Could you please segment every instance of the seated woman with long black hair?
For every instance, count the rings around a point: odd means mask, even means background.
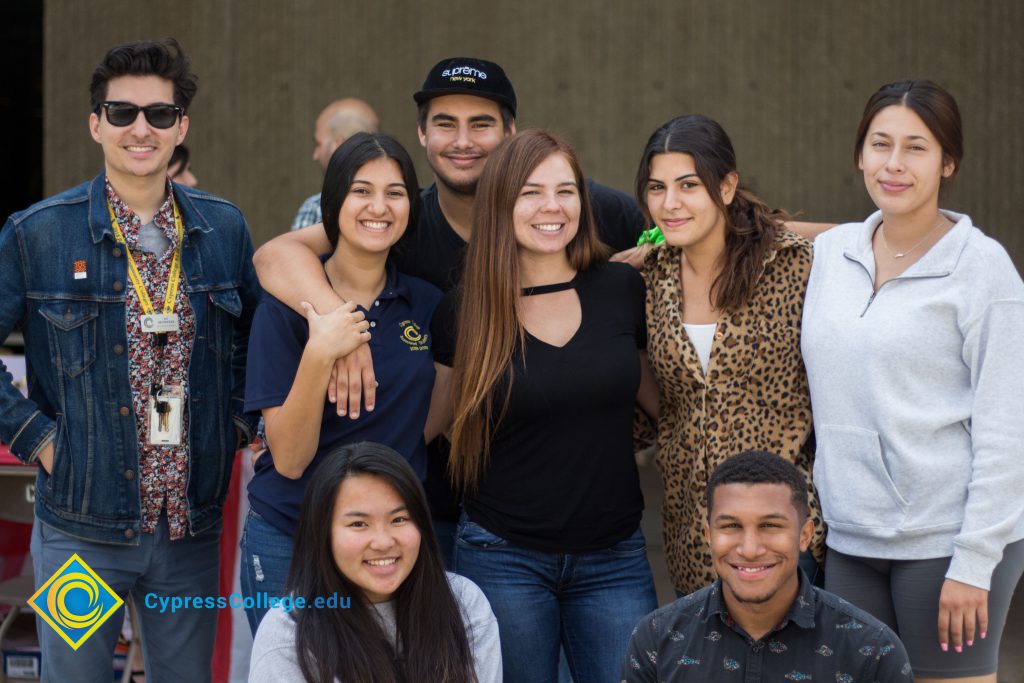
[[[293,681],[381,683],[414,682],[449,683],[491,683],[503,680],[497,622],[482,591],[467,578],[445,572],[421,485],[414,471],[400,455],[386,446],[366,442],[339,448],[325,457],[308,487],[298,523],[287,587],[293,599],[303,598],[307,606],[287,612],[280,607],[269,610],[258,629],[251,656],[249,683]],[[345,609],[316,608],[315,599],[339,596]]]

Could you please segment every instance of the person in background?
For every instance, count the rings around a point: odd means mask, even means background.
[[[31,547],[37,588],[76,554],[120,597],[133,596],[138,611],[147,676],[150,681],[209,681],[217,617],[216,610],[163,611],[145,608],[144,595],[214,597],[218,590],[218,552],[222,512],[236,448],[249,441],[256,421],[242,412],[249,323],[261,293],[251,262],[253,248],[243,215],[229,202],[169,181],[168,163],[175,147],[184,141],[190,123],[187,112],[198,86],[189,59],[175,40],[121,44],[109,50],[91,74],[89,132],[103,150],[104,167],[96,178],[12,215],[0,233],[0,340],[21,324],[30,368],[29,397],[23,398],[0,362],[0,437],[21,460],[40,464],[35,491],[35,518]],[[123,619],[116,613],[73,650],[55,629],[41,625],[42,681],[110,680],[113,652]]]
[[[1024,285],[1005,249],[980,231],[967,215],[939,208],[942,191],[958,172],[963,156],[962,124],[956,100],[944,88],[926,79],[885,84],[869,98],[857,130],[853,156],[877,211],[863,222],[843,225],[818,236],[804,311],[802,347],[810,383],[817,444],[814,477],[828,528],[826,587],[890,625],[906,644],[917,682],[954,679],[995,683],[1000,640],[1012,595],[1024,568],[1024,420]]]
[[[671,580],[678,594],[688,594],[716,580],[710,551],[704,542],[706,485],[714,468],[736,453],[752,449],[770,449],[795,464],[804,475],[814,530],[813,546],[822,555],[824,530],[811,482],[812,453],[810,397],[800,349],[801,306],[811,266],[811,243],[784,227],[785,213],[773,209],[741,185],[733,145],[721,125],[705,116],[691,115],[674,118],[657,129],[646,144],[636,176],[636,196],[652,222],[660,227],[666,242],[650,250],[643,269],[647,299],[648,355],[661,392],[656,457],[664,486],[663,533]],[[810,552],[804,559],[806,573],[814,582],[818,564]]]
[[[375,133],[379,131],[379,119],[375,111],[365,101],[355,98],[343,98],[330,103],[319,115],[315,123],[314,138],[315,143],[312,158],[325,172],[335,150],[350,137],[358,132]],[[317,193],[303,201],[292,223],[291,229],[295,230],[322,222],[321,201],[321,194]]]
[[[419,194],[415,171],[408,154],[394,138],[381,134],[357,133],[334,152],[327,168],[322,196],[332,250],[318,268],[347,303],[322,315],[307,303],[301,316],[268,293],[258,308],[253,323],[247,372],[246,411],[262,411],[268,449],[258,457],[248,491],[251,506],[242,540],[241,586],[245,596],[282,595],[302,496],[324,456],[340,445],[368,439],[385,444],[407,457],[421,478],[427,473],[424,431],[434,378],[429,327],[441,293],[430,284],[397,271],[388,258],[394,244],[416,221]],[[335,359],[367,344],[383,381],[378,409],[357,422],[338,416],[325,397],[330,368]],[[266,609],[257,602],[246,613],[254,633]]]
[[[786,460],[768,452],[748,451],[723,460],[707,481],[708,522],[704,531],[718,577],[715,582],[650,614],[639,623],[631,639],[621,678],[624,683],[681,683],[713,681],[800,681],[913,683],[909,661],[902,643],[890,628],[866,612],[813,585],[799,567],[798,557],[808,548],[815,530],[810,518],[805,475]]]
[[[183,144],[180,144],[175,147],[168,165],[168,174],[172,181],[188,187],[195,187],[199,184],[196,177],[190,169],[190,153],[188,147]]]
[[[295,548],[288,579],[288,595],[294,600],[304,598],[305,605],[288,611],[279,606],[269,611],[256,634],[251,655],[249,683],[372,681],[390,683],[419,681],[437,683],[502,683],[498,624],[481,590],[467,578],[446,572],[433,533],[424,493],[415,472],[398,452],[380,444],[365,442],[338,448],[327,455],[306,492],[296,530]],[[342,600],[340,607],[317,606],[316,598]]]

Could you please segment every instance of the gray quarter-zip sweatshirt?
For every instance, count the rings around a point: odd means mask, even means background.
[[[891,559],[922,559],[952,556],[946,577],[986,589],[1006,544],[1024,538],[1024,285],[1005,249],[974,227],[968,216],[943,211],[956,225],[904,273],[874,289],[875,262],[870,239],[882,219],[879,211],[862,223],[841,225],[820,235],[814,243],[814,260],[804,307],[802,349],[809,379],[817,447],[814,476],[828,530],[827,544],[838,551],[855,556]]]

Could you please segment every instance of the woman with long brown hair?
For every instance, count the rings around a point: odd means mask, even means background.
[[[610,264],[596,235],[582,170],[570,145],[551,133],[532,129],[513,136],[494,153],[481,178],[474,207],[474,238],[469,244],[461,293],[441,304],[435,320],[434,354],[440,365],[438,387],[451,382],[451,475],[464,497],[465,513],[457,532],[454,569],[479,584],[491,603],[501,630],[505,681],[557,681],[559,646],[564,648],[575,683],[616,680],[634,624],[657,605],[640,522],[643,502],[632,445],[632,417],[638,399],[647,412],[656,413],[656,391],[646,366],[643,284],[639,275],[625,264]]]
[[[732,142],[720,124],[699,114],[673,118],[653,133],[642,155],[636,179],[636,195],[647,217],[662,230],[666,243],[649,252],[645,266],[650,361],[661,391],[656,460],[666,489],[663,516],[665,546],[672,583],[679,594],[688,594],[716,580],[704,533],[707,517],[705,494],[708,477],[721,461],[747,450],[769,450],[796,464],[807,479],[816,531],[814,546],[820,553],[823,528],[811,481],[811,417],[809,391],[800,351],[801,310],[811,264],[811,243],[784,228],[785,212],[774,210],[741,186]],[[800,562],[812,579],[818,565],[809,553]]]

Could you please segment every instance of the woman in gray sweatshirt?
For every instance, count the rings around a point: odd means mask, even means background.
[[[421,484],[414,470],[399,453],[381,444],[364,442],[340,447],[326,456],[307,487],[299,520],[287,586],[290,595],[268,611],[256,634],[250,660],[249,683],[396,683],[403,682],[460,683],[502,683],[502,670],[498,623],[483,592],[467,578],[445,572]]]
[[[1005,250],[973,226],[969,216],[938,209],[940,188],[957,173],[962,156],[961,124],[955,99],[931,81],[910,81],[884,86],[869,99],[858,130],[854,156],[877,211],[864,222],[839,226],[817,237],[804,311],[802,348],[809,379],[817,445],[814,477],[828,529],[826,587],[887,622],[905,642],[917,681],[978,676],[995,683],[999,640],[1012,593],[1024,567],[1024,350],[1024,285]]]

